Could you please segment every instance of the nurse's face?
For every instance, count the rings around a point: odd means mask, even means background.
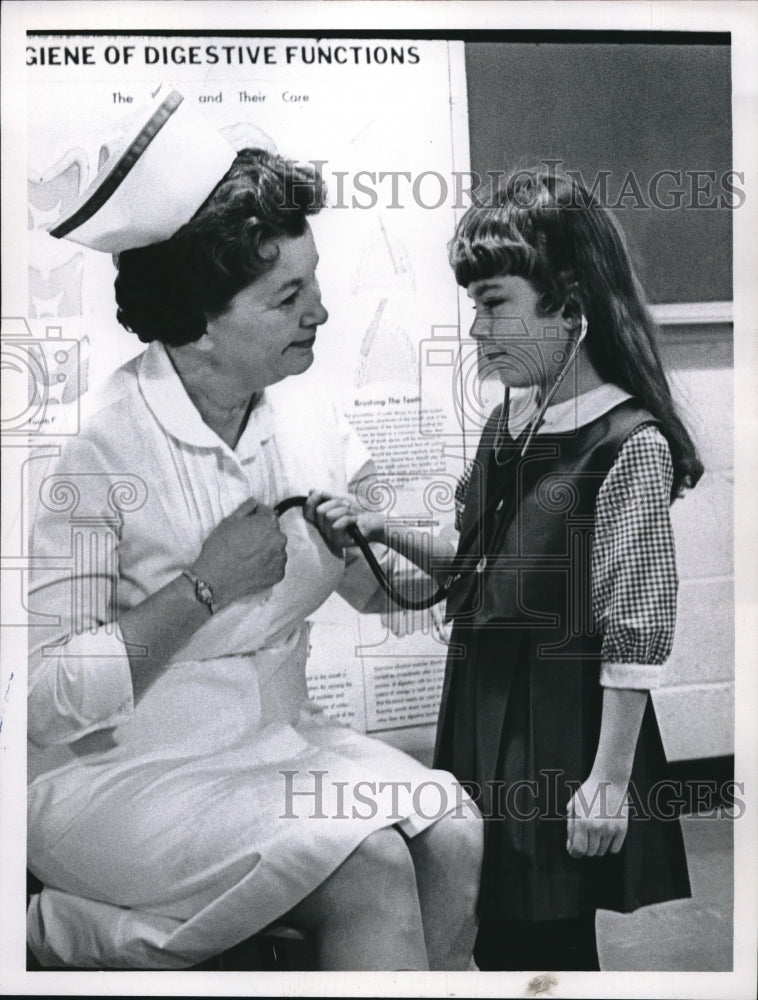
[[[517,276],[505,275],[472,282],[467,288],[467,293],[473,301],[476,314],[470,333],[478,345],[480,375],[484,378],[495,374],[504,385],[512,387],[542,386],[551,385],[565,360],[568,348],[566,327],[560,313],[546,315],[539,310],[539,294],[528,280]]]
[[[317,328],[327,320],[328,313],[322,304],[320,290],[316,275],[318,256],[311,231],[308,227],[302,237],[277,239],[279,256],[271,269],[232,298],[223,312],[207,320],[207,350],[213,366],[232,381],[256,391],[290,376],[303,372],[312,364]]]

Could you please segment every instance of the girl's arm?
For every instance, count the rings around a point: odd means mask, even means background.
[[[568,812],[567,851],[575,858],[604,855],[608,851],[615,854],[621,849],[626,835],[628,818],[627,795],[638,737],[648,697],[648,691],[604,687],[601,724],[598,748],[591,774],[570,800]]]
[[[405,558],[437,582],[442,584],[447,577],[455,553],[451,545],[424,532],[407,528],[390,530],[383,515],[361,512],[355,501],[348,497],[337,497],[318,491],[310,491],[304,510],[305,517],[314,523],[331,549],[337,554],[356,544],[347,531],[349,525],[356,524],[368,542],[385,545]]]
[[[599,493],[595,511],[595,536],[592,559],[593,611],[603,637],[600,683],[604,686],[599,740],[591,773],[569,802],[567,848],[572,857],[594,856],[621,850],[627,829],[627,795],[636,748],[650,688],[659,685],[663,665],[672,648],[676,613],[677,583],[673,535],[670,518],[670,499],[673,471],[667,443],[655,426],[638,429],[624,444]]]

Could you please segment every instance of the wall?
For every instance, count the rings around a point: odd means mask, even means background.
[[[654,698],[668,758],[678,760],[733,754],[734,670],[733,486],[734,482],[733,434],[734,416],[732,328],[728,323],[663,327],[662,346],[679,404],[699,446],[706,471],[696,488],[673,505],[672,516],[675,532],[680,583],[677,630],[674,648],[665,669],[664,686]]]
[[[731,93],[729,45],[648,44],[609,42],[605,33],[599,41],[567,43],[466,43],[466,60],[472,169],[482,175],[487,171],[529,166],[546,159],[562,161],[566,168],[579,171],[590,182],[606,172],[607,204],[614,209],[626,232],[631,251],[651,302],[660,303],[728,300],[732,297],[731,233],[732,216],[725,186],[731,166]],[[717,178],[707,196],[708,170]],[[672,170],[681,183],[664,174]],[[728,34],[712,37],[728,41]]]

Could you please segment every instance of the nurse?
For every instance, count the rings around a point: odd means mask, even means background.
[[[363,562],[335,554],[298,510],[276,518],[274,505],[317,484],[341,493],[371,464],[368,453],[328,398],[306,375],[326,316],[316,275],[318,255],[308,221],[325,199],[316,173],[259,148],[235,152],[175,90],[163,88],[53,235],[117,255],[117,319],[149,346],[116,372],[95,398],[85,400],[88,415],[52,465],[37,461],[30,489],[32,509],[30,606],[28,864],[45,886],[28,907],[28,942],[43,966],[152,969],[184,968],[201,962],[282,919],[313,933],[321,969],[466,969],[471,958],[481,857],[482,823],[451,774],[428,769],[404,753],[325,718],[307,693],[308,616],[336,590],[361,610],[370,610],[375,584]],[[371,811],[352,792],[380,781],[391,791]],[[435,787],[436,809],[416,792]],[[313,773],[325,775],[315,802]]]

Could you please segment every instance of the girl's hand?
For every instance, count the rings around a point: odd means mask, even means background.
[[[572,858],[601,857],[609,851],[614,854],[620,851],[627,833],[628,817],[627,784],[605,780],[598,780],[590,776],[570,799],[567,810],[567,851]]]
[[[380,612],[380,621],[383,627],[387,627],[396,637],[405,637],[418,632],[428,632],[430,626],[433,634],[438,641],[445,644],[449,643],[449,635],[443,614],[438,604],[429,609],[413,611],[396,607]]]
[[[305,518],[316,526],[330,549],[336,556],[341,557],[345,549],[356,544],[347,529],[355,523],[368,541],[381,541],[384,536],[384,518],[380,515],[363,512],[351,497],[338,497],[319,491],[311,490],[303,510]]]

